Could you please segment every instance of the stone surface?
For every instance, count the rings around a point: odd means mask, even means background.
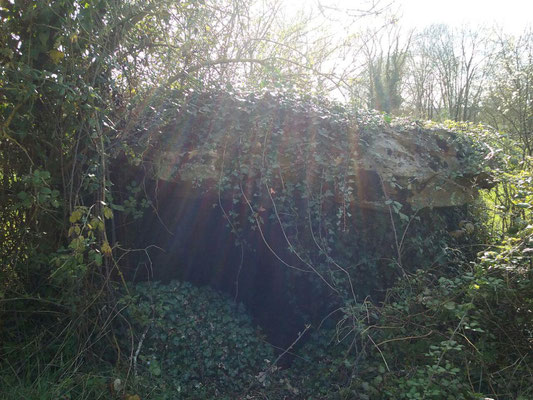
[[[409,204],[414,208],[433,207],[445,207],[462,205],[472,200],[478,192],[474,180],[480,174],[469,171],[468,158],[463,152],[456,140],[456,134],[442,129],[426,129],[413,125],[408,127],[386,127],[373,134],[371,139],[365,147],[354,155],[354,161],[361,170],[377,173],[384,188],[385,197]]]
[[[282,145],[275,149],[282,183],[306,180],[308,184],[319,184],[320,168],[310,167],[314,151],[319,148],[331,166],[348,160],[348,174],[358,196],[357,201],[360,207],[387,210],[391,200],[410,206],[413,210],[428,207],[447,207],[464,205],[476,196],[478,187],[485,182],[479,163],[483,158],[465,138],[441,127],[426,128],[416,123],[403,120],[390,123],[384,122],[382,116],[374,114],[372,123],[358,121],[356,126],[350,122],[342,124],[344,131],[341,135],[337,131],[335,117],[321,117],[318,124],[316,115],[309,115],[301,111],[291,113],[285,112],[280,130],[289,140],[296,135],[308,135],[308,140],[302,142],[301,151],[293,149],[290,153]],[[226,160],[238,157],[261,157],[263,139],[249,145],[245,151],[235,149],[239,144],[239,133],[233,134],[231,125],[221,133],[202,136],[203,130],[213,130],[212,119],[217,118],[220,125],[221,115],[213,115],[207,114],[187,118],[186,123],[180,122],[165,133],[166,138],[154,153],[155,175],[161,180],[193,184],[199,182],[204,188],[215,187],[220,178],[222,167],[227,164]],[[241,129],[253,129],[253,119],[258,116],[246,111],[236,125]],[[257,180],[260,173],[257,167],[254,172],[250,171],[246,181]],[[221,140],[221,135],[227,135],[230,139]],[[265,111],[273,115],[272,106]],[[318,135],[314,132],[315,126],[319,126]]]

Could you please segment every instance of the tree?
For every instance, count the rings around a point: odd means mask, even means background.
[[[114,159],[130,160],[136,156],[130,145],[156,134],[170,111],[174,112],[176,105],[165,104],[169,93],[225,81],[230,73],[218,67],[244,62],[230,43],[241,42],[239,17],[250,4],[246,1],[204,1],[180,2],[161,0],[146,2],[126,0],[98,0],[90,1],[60,0],[53,2],[19,0],[0,3],[0,178],[0,299],[9,299],[9,309],[0,301],[3,345],[21,346],[23,342],[31,343],[30,357],[44,357],[46,365],[64,357],[64,345],[69,342],[72,358],[61,365],[73,367],[103,338],[109,339],[108,345],[114,348],[109,322],[117,316],[113,281],[123,276],[117,258],[124,254],[114,239],[114,216],[125,208],[113,187]],[[17,372],[24,371],[34,360],[16,355],[11,365]],[[6,355],[2,346],[0,359]]]
[[[402,86],[405,76],[405,66],[411,39],[411,35],[408,35],[406,39],[403,39],[398,25],[394,23],[386,27],[384,34],[380,34],[370,33],[370,38],[365,44],[366,68],[368,76],[368,107],[388,113],[398,113],[402,104]]]
[[[457,121],[476,121],[479,113],[480,101],[488,71],[487,61],[490,53],[486,34],[464,28],[457,30],[453,30],[444,25],[433,25],[416,36],[412,52],[409,59],[410,78],[408,79],[409,107],[418,116],[424,118],[451,119]]]
[[[515,37],[499,34],[496,39],[497,51],[493,77],[488,87],[488,91],[483,100],[483,118],[499,130],[510,133],[523,145],[524,155],[533,155],[533,33],[532,29],[527,29],[522,35]]]

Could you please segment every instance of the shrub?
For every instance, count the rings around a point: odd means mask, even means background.
[[[500,399],[526,399],[532,396],[531,315],[531,278],[518,270],[499,268],[497,261],[483,257],[480,263],[458,266],[458,271],[452,276],[438,276],[430,271],[420,271],[390,289],[385,303],[377,305],[367,301],[360,304],[348,304],[342,309],[343,315],[333,330],[324,329],[315,333],[309,342],[301,349],[290,372],[291,383],[297,386],[305,399],[353,399],[378,400],[384,398],[411,400],[451,399],[476,400],[487,396]]]
[[[234,305],[229,298],[206,288],[197,288],[188,283],[173,281],[168,284],[156,283],[138,283],[121,301],[127,305],[127,314],[132,326],[134,347],[129,349],[134,358],[138,350],[137,368],[139,377],[150,383],[151,389],[158,393],[158,399],[201,398],[234,398],[238,394],[243,392],[256,381],[255,377],[264,369],[273,356],[271,348],[263,339],[261,332],[254,328],[242,305]],[[128,333],[124,332],[124,343],[131,343]]]

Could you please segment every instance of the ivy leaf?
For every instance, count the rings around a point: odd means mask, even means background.
[[[58,64],[65,56],[66,55],[62,52],[58,50],[50,50],[49,52],[49,56],[52,61],[54,64]]]
[[[97,253],[94,257],[94,260],[97,266],[101,267],[103,263],[103,259],[102,255]]]
[[[157,376],[161,375],[161,369],[158,362],[156,360],[152,360],[154,361],[151,361],[149,366],[149,370],[153,375]]]
[[[48,40],[49,36],[49,32],[40,32],[38,36],[40,41],[43,48],[46,47]]]
[[[108,241],[104,241],[104,242],[101,247],[101,251],[106,255],[110,256],[112,253],[112,248],[110,246]]]
[[[107,219],[112,219],[113,217],[113,211],[108,207],[104,207],[104,217]]]
[[[447,310],[451,310],[450,311],[455,309],[456,307],[456,303],[451,301],[446,303],[445,302],[444,306]]]
[[[81,219],[82,215],[81,211],[77,210],[75,210],[71,215],[69,218],[69,220],[71,223],[75,223]]]
[[[125,210],[124,206],[115,204],[111,204],[111,208],[118,211],[125,211]]]

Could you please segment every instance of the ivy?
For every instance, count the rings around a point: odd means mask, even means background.
[[[139,383],[148,385],[142,390],[148,393],[154,389],[161,399],[235,398],[244,393],[257,381],[257,375],[266,370],[273,359],[273,353],[260,331],[254,328],[243,307],[233,304],[229,298],[208,289],[195,287],[190,284],[173,281],[168,284],[154,283],[139,283],[120,300],[127,308],[127,315],[132,323],[132,331],[124,331],[122,336],[125,346],[133,354],[138,355],[137,370],[141,379]],[[135,347],[131,348],[129,334],[133,334]]]

